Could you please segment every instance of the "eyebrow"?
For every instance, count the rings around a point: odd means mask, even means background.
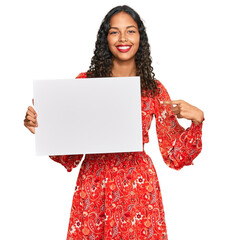
[[[137,29],[134,25],[131,25],[126,27],[127,29],[133,27]],[[118,27],[110,27],[110,29],[118,29]]]

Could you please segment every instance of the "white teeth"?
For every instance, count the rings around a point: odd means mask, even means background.
[[[131,47],[129,46],[121,46],[123,47],[119,46],[118,49],[124,49],[122,50],[129,49]]]

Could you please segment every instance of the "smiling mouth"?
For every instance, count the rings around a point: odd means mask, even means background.
[[[129,45],[119,45],[115,47],[119,50],[117,51],[119,51],[123,53],[124,53],[128,52],[131,48],[133,46]]]

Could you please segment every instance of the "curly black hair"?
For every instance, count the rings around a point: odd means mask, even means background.
[[[139,49],[138,50],[135,57],[136,67],[137,70],[136,75],[141,77],[141,91],[146,89],[146,95],[150,94],[153,96],[155,96],[157,92],[157,83],[154,72],[153,73],[152,60],[150,54],[150,47],[145,27],[138,13],[128,6],[124,5],[122,6],[118,6],[110,10],[105,17],[102,22],[97,35],[97,39],[95,45],[94,55],[91,60],[91,64],[87,72],[87,76],[91,78],[96,77],[111,77],[112,73],[112,62],[113,57],[108,45],[107,37],[110,27],[110,20],[112,16],[118,13],[123,11],[129,14],[134,20],[138,26],[140,37]]]

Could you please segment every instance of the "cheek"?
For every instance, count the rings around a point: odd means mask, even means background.
[[[134,42],[134,48],[136,52],[137,52],[137,51],[139,48],[139,40],[138,40]]]
[[[133,43],[136,47],[139,47],[140,37],[138,36],[139,37],[135,37],[129,38],[129,41]]]
[[[137,43],[138,48],[139,46],[140,40],[140,36],[138,36],[137,41],[136,40]]]
[[[113,44],[109,42],[108,45],[109,49],[113,55],[113,53],[115,48],[114,48]]]
[[[138,39],[136,46],[137,44],[137,51],[139,49],[140,39]]]
[[[135,44],[139,49],[139,39]]]
[[[110,47],[113,46],[118,39],[114,37],[107,37],[108,44]]]
[[[112,40],[107,39],[108,41],[108,46],[110,51],[113,52],[114,46],[113,38]]]

